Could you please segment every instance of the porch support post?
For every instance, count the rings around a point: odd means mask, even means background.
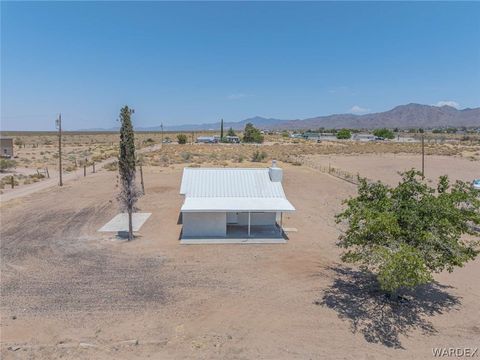
[[[250,230],[251,225],[250,227],[251,223],[251,214],[252,213],[248,212],[248,237],[250,237],[250,231],[251,229]]]
[[[283,212],[281,212],[281,216],[280,225],[281,229],[283,229]]]

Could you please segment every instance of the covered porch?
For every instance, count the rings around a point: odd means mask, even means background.
[[[250,212],[225,212],[221,213],[183,214],[183,230],[180,238],[181,244],[219,244],[226,243],[261,244],[286,243],[288,238],[282,228],[283,218],[283,212]]]
[[[182,222],[183,226],[180,240],[182,244],[237,243],[285,243],[287,238],[282,228],[284,212],[294,211],[293,207],[285,198],[191,198],[187,197],[182,208]]]

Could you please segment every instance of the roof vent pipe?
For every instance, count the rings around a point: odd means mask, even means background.
[[[270,179],[272,182],[282,182],[283,174],[283,170],[280,168],[276,166],[276,160],[274,160],[272,161],[272,165],[269,169],[269,173]]]

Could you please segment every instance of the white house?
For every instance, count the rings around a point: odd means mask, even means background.
[[[356,133],[357,134],[353,134],[352,139],[357,141],[364,142],[374,141],[378,138],[376,136],[372,134],[368,134]]]
[[[290,212],[296,210],[287,199],[282,186],[283,169],[276,167],[275,160],[270,168],[184,168],[180,192],[185,198],[181,210],[183,227],[181,238],[181,243],[233,243],[237,242],[258,243],[268,243],[285,242],[285,238],[282,228],[283,212]]]

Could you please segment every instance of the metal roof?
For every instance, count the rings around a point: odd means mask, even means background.
[[[184,168],[180,193],[186,196],[182,211],[281,211],[291,211],[296,210],[286,198],[281,182],[271,182],[268,168]]]

